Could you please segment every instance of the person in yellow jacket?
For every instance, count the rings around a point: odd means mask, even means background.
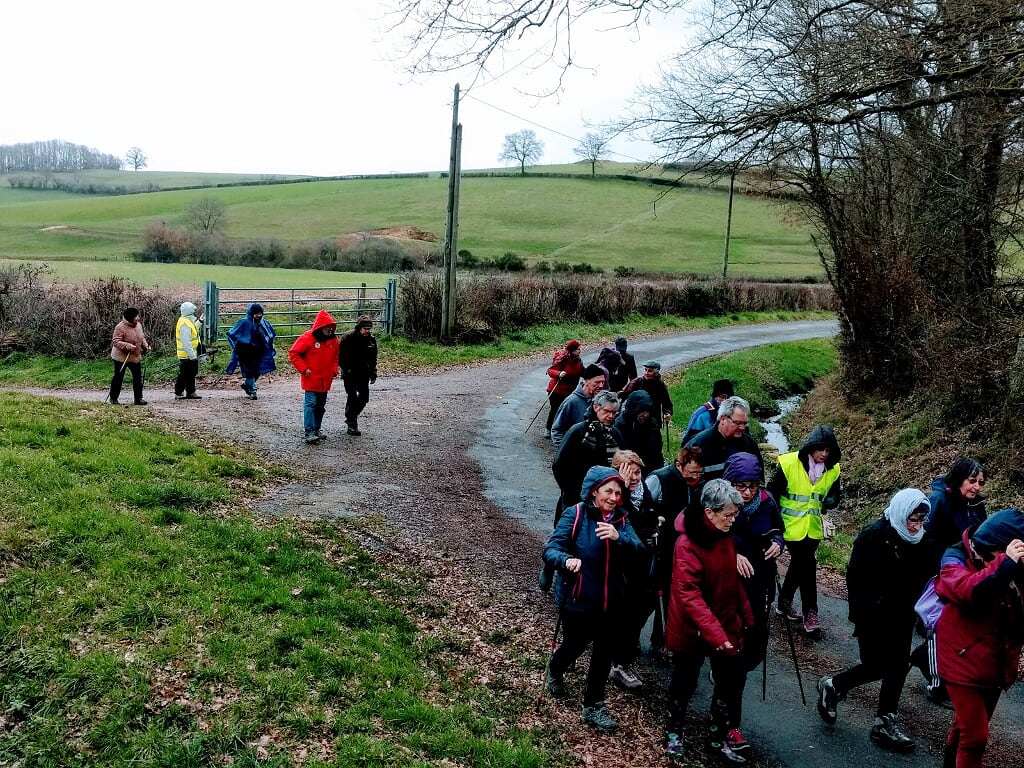
[[[196,394],[196,379],[198,371],[200,348],[200,335],[199,328],[201,321],[196,314],[196,305],[190,302],[183,302],[180,307],[180,314],[175,327],[176,350],[179,363],[179,371],[175,382],[174,391],[176,399],[200,399],[201,395]]]
[[[779,505],[783,519],[785,547],[790,551],[790,564],[778,598],[777,612],[794,622],[802,622],[804,632],[813,638],[822,635],[818,611],[816,572],[816,552],[825,531],[825,512],[838,506],[840,495],[840,448],[831,427],[819,425],[806,437],[798,451],[781,455],[767,488]],[[792,603],[798,589],[800,593],[803,614]]]

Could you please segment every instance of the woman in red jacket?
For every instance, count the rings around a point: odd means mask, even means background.
[[[581,358],[581,345],[579,341],[571,340],[565,346],[564,350],[557,351],[553,357],[552,365],[546,370],[550,380],[547,386],[549,410],[546,422],[544,438],[550,438],[550,432],[553,420],[560,405],[576,387],[583,372],[583,364]]]
[[[989,733],[989,723],[1002,690],[1007,690],[1016,680],[1024,633],[1024,513],[1017,509],[1005,509],[997,512],[975,529],[964,532],[961,542],[947,549],[942,558],[936,592],[946,603],[936,627],[939,675],[946,684],[954,709],[954,718],[945,746],[944,768],[981,768]]]
[[[332,316],[325,310],[320,310],[310,330],[298,337],[289,350],[289,359],[300,375],[300,382],[305,394],[304,399],[303,424],[306,443],[315,443],[325,438],[321,428],[328,393],[339,368],[338,355],[339,342],[335,334],[336,324]]]
[[[747,762],[742,754],[749,746],[738,729],[747,670],[742,656],[744,631],[753,626],[754,619],[741,578],[737,571],[736,551],[730,530],[742,505],[741,495],[726,480],[714,479],[706,484],[701,495],[701,504],[686,509],[676,518],[675,527],[681,534],[676,542],[666,632],[666,648],[673,652],[674,667],[669,692],[669,717],[665,748],[668,757],[679,759],[685,755],[681,737],[686,708],[696,688],[700,670],[709,655],[715,683],[708,740],[710,748],[727,761],[734,763]]]

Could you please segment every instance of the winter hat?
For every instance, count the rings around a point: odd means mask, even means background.
[[[363,328],[372,328],[373,323],[371,319],[365,315],[361,315],[357,320],[355,327],[357,330]]]
[[[994,553],[1004,551],[1013,539],[1024,539],[1024,512],[1015,508],[1001,509],[994,513],[979,525],[972,538],[974,544]]]
[[[714,382],[712,390],[712,398],[719,396],[732,397],[734,396],[734,392],[733,383],[728,379],[719,379]]]
[[[599,377],[605,377],[607,372],[596,364],[589,364],[584,369],[582,376],[583,381]]]
[[[565,346],[566,351],[571,352],[577,350],[581,348],[581,343],[577,340],[570,340]]]
[[[624,351],[627,349],[628,343],[626,338],[620,336],[615,339],[614,344],[617,350]]]
[[[911,533],[907,526],[907,518],[920,509],[927,514],[930,508],[927,498],[918,488],[907,488],[896,493],[883,513],[902,540],[915,544],[921,541],[925,532],[923,526],[915,533]]]
[[[660,371],[661,367],[661,363],[656,360],[650,360],[643,363],[642,367]]]
[[[763,471],[757,456],[747,452],[738,452],[731,455],[726,461],[724,467],[723,478],[730,483],[756,481],[760,482],[763,478]]]

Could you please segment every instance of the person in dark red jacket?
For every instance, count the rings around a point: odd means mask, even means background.
[[[676,542],[666,633],[666,648],[673,652],[674,667],[669,690],[669,714],[665,748],[668,757],[678,759],[685,755],[681,737],[686,709],[695,690],[702,663],[710,655],[714,683],[708,746],[728,762],[743,763],[747,760],[741,755],[749,746],[738,729],[747,669],[742,656],[745,631],[753,625],[754,618],[737,566],[735,545],[730,531],[742,505],[741,495],[724,479],[708,481],[701,493],[701,505],[684,510],[676,519],[675,527],[681,534]]]
[[[297,338],[289,350],[289,359],[300,375],[300,383],[304,393],[303,422],[305,441],[314,444],[325,438],[321,429],[328,394],[338,370],[338,340],[335,334],[336,324],[332,316],[325,310],[320,310],[311,328]]]
[[[550,430],[556,413],[560,405],[576,387],[583,372],[584,366],[581,357],[581,343],[576,340],[570,340],[565,346],[564,350],[556,352],[547,373],[550,379],[547,386],[549,411],[546,422],[544,437],[550,439]]]
[[[946,602],[936,628],[939,675],[946,684],[954,709],[954,719],[947,737],[943,768],[981,768],[989,734],[989,723],[1002,690],[1008,690],[1017,677],[1024,631],[1024,512],[1018,509],[1004,509],[995,513],[975,529],[965,530],[960,543],[947,549],[942,558],[936,593]]]

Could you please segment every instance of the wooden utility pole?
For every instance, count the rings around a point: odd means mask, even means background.
[[[456,305],[456,276],[459,194],[459,186],[461,171],[461,145],[462,127],[458,120],[458,113],[460,86],[456,84],[454,90],[449,177],[443,260],[442,298],[441,317],[441,338],[446,341],[454,336]]]
[[[733,208],[734,192],[734,187],[736,174],[734,170],[730,176],[730,182],[728,203],[727,224],[724,253],[722,275],[724,281],[727,276],[727,271],[729,259],[729,254],[731,231],[731,224]]]

